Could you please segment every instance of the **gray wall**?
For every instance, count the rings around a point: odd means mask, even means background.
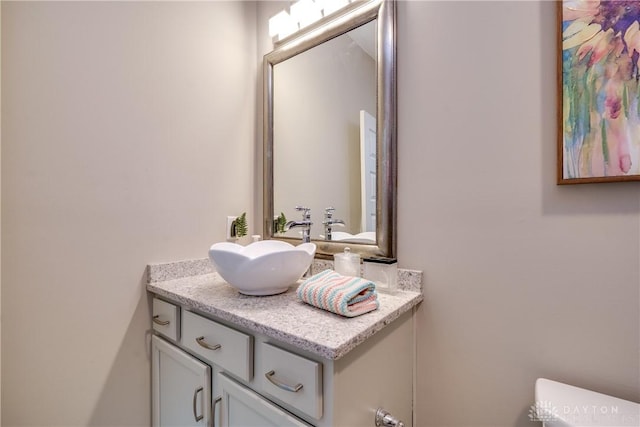
[[[1,310],[1,302],[2,276],[1,269],[2,265],[1,260],[1,243],[0,246],[0,425],[2,419],[1,402],[2,398],[1,387],[2,382],[1,357],[1,317],[2,319]],[[1,159],[2,133],[0,129],[0,242],[2,241],[1,224],[1,182]],[[1,110],[2,110],[1,105],[2,105],[1,84],[0,85],[0,117],[2,117]],[[0,38],[0,83],[1,81],[1,68],[1,35]],[[2,16],[1,12],[2,8],[0,3],[0,36],[2,32],[1,28]]]
[[[2,22],[2,408],[2,425],[81,426],[141,426],[150,424],[150,370],[148,350],[149,304],[144,285],[146,263],[205,257],[210,244],[224,239],[225,216],[252,210],[257,65],[254,3],[238,2],[2,2]]]
[[[418,310],[417,426],[531,426],[526,414],[533,400],[533,387],[536,377],[547,377],[640,401],[639,343],[640,337],[640,183],[559,187],[555,185],[556,152],[556,55],[554,2],[401,2],[398,9],[399,219],[398,253],[400,265],[425,271],[425,301]]]

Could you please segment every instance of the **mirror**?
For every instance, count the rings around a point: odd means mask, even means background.
[[[363,232],[371,232],[370,244],[375,244],[375,185],[376,169],[375,156],[376,66],[375,39],[376,19],[275,65],[273,77],[275,91],[273,100],[274,124],[273,168],[274,172],[273,198],[276,215],[283,211],[289,219],[296,205],[303,204],[312,209],[313,219],[322,218],[327,207],[334,207],[332,239],[348,238]],[[325,239],[322,221],[315,220],[311,228],[311,236],[315,239]],[[292,229],[284,235],[295,238],[300,230]],[[362,183],[369,184],[369,197],[365,196],[367,187]],[[326,165],[327,173],[322,172],[321,165]]]
[[[348,247],[364,256],[395,257],[396,156],[395,137],[395,2],[387,0],[374,0],[353,3],[343,11],[328,17],[302,32],[284,40],[264,58],[264,222],[265,238],[288,240],[294,244],[301,240],[299,228],[283,233],[278,228],[276,218],[282,214],[289,220],[298,220],[302,217],[294,208],[301,204],[311,209],[311,239],[317,246],[318,257],[327,257]],[[329,216],[334,223],[329,230],[324,223]]]

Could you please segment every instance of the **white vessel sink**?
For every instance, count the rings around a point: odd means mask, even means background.
[[[305,243],[295,246],[283,241],[273,240],[265,240],[252,243],[246,246],[228,242],[223,242],[212,245],[209,251],[209,258],[222,278],[241,293],[248,295],[272,295],[284,292],[293,284],[302,277],[311,264],[317,247],[314,243]]]

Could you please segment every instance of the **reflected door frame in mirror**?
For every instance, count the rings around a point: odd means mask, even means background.
[[[312,26],[293,35],[279,43],[275,49],[264,57],[263,72],[264,85],[263,108],[263,159],[264,165],[263,190],[264,238],[283,240],[296,245],[300,240],[276,235],[274,227],[274,158],[274,66],[284,61],[373,20],[377,18],[376,111],[376,145],[377,149],[376,170],[376,245],[320,240],[312,240],[317,246],[316,257],[328,258],[348,247],[364,256],[396,257],[397,198],[396,99],[396,6],[394,0],[372,0],[354,2],[343,10],[327,17]],[[310,166],[310,174],[323,175],[322,166],[315,163]],[[313,212],[312,221],[322,221],[322,212]]]

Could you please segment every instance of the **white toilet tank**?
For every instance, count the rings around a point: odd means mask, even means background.
[[[640,427],[640,404],[546,379],[540,378],[535,383],[535,402],[530,411],[530,418],[535,421],[542,421],[545,427]]]

